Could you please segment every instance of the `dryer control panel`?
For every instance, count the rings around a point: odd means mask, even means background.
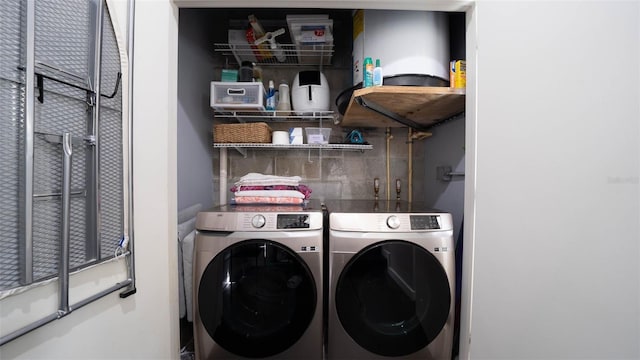
[[[334,213],[330,214],[329,226],[331,230],[346,231],[385,232],[436,232],[453,229],[452,219],[450,214],[446,213],[434,213],[426,214],[414,213],[410,214],[402,213]]]

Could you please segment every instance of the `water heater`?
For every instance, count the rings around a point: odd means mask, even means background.
[[[446,13],[440,12],[391,10],[356,10],[353,17],[353,86],[363,81],[363,61],[365,57],[381,60],[384,77],[409,74],[426,75],[438,77],[444,80],[449,80],[449,32],[448,17]]]

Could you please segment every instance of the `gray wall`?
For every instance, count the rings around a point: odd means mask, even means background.
[[[437,179],[437,167],[444,166],[451,167],[452,171],[458,173],[464,173],[465,163],[465,116],[460,116],[432,129],[433,136],[424,141],[424,155],[423,159],[424,173],[416,185],[423,188],[425,203],[432,207],[452,214],[454,223],[454,239],[458,239],[463,218],[464,202],[464,192],[465,176],[454,176],[449,182]]]
[[[229,187],[242,176],[249,172],[257,172],[287,176],[301,176],[304,184],[309,186],[313,190],[312,199],[324,200],[329,199],[374,199],[373,180],[377,176],[380,180],[380,199],[386,199],[386,137],[383,129],[364,131],[364,139],[373,145],[373,149],[360,152],[333,150],[297,150],[293,151],[259,150],[249,150],[247,158],[234,151],[229,150]],[[401,200],[407,200],[408,173],[408,160],[407,129],[396,128],[391,130],[391,188],[391,199],[396,199],[395,178],[401,179],[402,188],[400,196]],[[420,200],[424,198],[424,189],[420,183],[424,168],[423,143],[417,142],[413,147],[414,174],[413,199]],[[333,127],[332,134],[336,142],[346,135],[339,127]],[[219,155],[214,155],[217,161]]]
[[[178,185],[178,209],[183,209],[196,203],[201,203],[205,209],[213,205],[212,160],[212,143],[211,134],[213,123],[213,117],[209,105],[209,92],[210,82],[214,75],[212,46],[208,32],[202,30],[202,25],[208,22],[207,14],[190,9],[181,9],[180,13],[178,45],[178,99],[177,130],[176,134],[178,147],[177,155]]]

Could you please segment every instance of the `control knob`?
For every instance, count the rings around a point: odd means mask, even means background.
[[[400,220],[397,216],[393,215],[392,215],[387,218],[387,226],[391,229],[395,229],[399,228],[400,224]]]
[[[266,220],[264,216],[262,215],[256,215],[252,218],[251,223],[254,228],[262,228],[266,224]]]

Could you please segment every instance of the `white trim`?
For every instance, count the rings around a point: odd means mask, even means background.
[[[171,0],[176,6],[184,8],[188,7],[201,8],[319,8],[342,9],[379,9],[412,10],[445,11],[461,12],[465,11],[471,7],[475,2],[474,0],[405,0],[401,1],[375,0],[364,1],[360,0],[348,0],[344,1],[336,0],[269,0],[265,1],[245,0]]]
[[[472,318],[473,278],[475,251],[476,202],[475,198],[476,188],[477,160],[477,122],[478,104],[477,100],[478,66],[477,10],[474,6],[466,14],[467,29],[466,34],[466,80],[467,78],[465,113],[465,180],[464,213],[463,244],[462,267],[461,302],[459,348],[458,359],[470,359],[472,334],[471,333]]]

